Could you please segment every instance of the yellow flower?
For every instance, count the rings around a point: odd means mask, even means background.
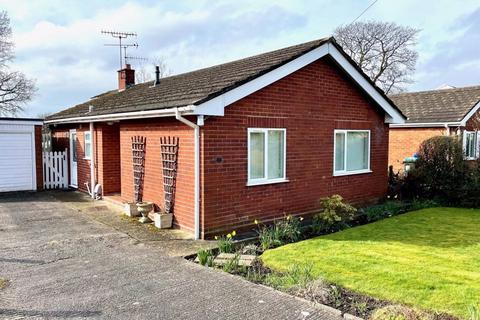
[[[234,231],[236,230],[232,231],[232,236],[235,236],[236,235],[236,231]]]
[[[233,236],[230,234],[231,233],[227,234],[226,238],[227,236],[227,239],[229,239]]]
[[[290,220],[291,218],[291,216],[289,214],[287,217],[287,220]]]
[[[301,222],[302,221],[304,220],[304,217],[301,217],[299,218]]]
[[[218,240],[218,236],[213,237],[216,239],[214,240]]]
[[[257,219],[256,220],[255,218],[254,223],[258,225],[258,223],[259,223]]]

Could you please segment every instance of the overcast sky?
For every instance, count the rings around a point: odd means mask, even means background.
[[[347,0],[308,0],[264,1],[260,0],[214,1],[187,0],[183,1],[82,1],[48,0],[42,1],[0,0],[0,9],[6,10],[10,16],[16,45],[16,56],[15,67],[36,80],[39,90],[34,100],[28,104],[25,116],[33,116],[53,112],[86,100],[92,96],[117,86],[118,53],[113,47],[105,47],[103,43],[111,43],[115,40],[99,33],[103,29],[138,32],[139,49],[129,51],[131,55],[149,58],[163,57],[174,74],[196,69],[319,38],[330,35],[338,25],[348,23],[357,17],[372,1]],[[459,86],[480,84],[480,6],[478,0],[453,1],[449,0],[380,0],[360,19],[390,21],[422,29],[417,47],[419,58],[414,84],[409,87],[410,91],[434,89],[444,84]]]

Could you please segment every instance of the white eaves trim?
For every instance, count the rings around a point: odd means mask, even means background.
[[[46,124],[65,123],[98,122],[105,121],[115,121],[132,119],[151,118],[172,116],[176,116],[175,115],[176,110],[183,112],[187,112],[187,114],[195,108],[194,106],[185,106],[187,107],[172,108],[156,110],[139,111],[109,114],[104,115],[88,116],[77,117],[57,119],[47,120],[45,122]]]
[[[225,107],[255,92],[292,73],[323,57],[329,55],[338,63],[367,94],[383,108],[388,116],[385,122],[404,123],[405,119],[373,86],[339,51],[333,44],[326,43],[307,53],[267,73],[225,93],[201,104],[196,107],[193,114],[202,115],[210,115],[223,116]]]
[[[467,114],[462,120],[461,122],[461,126],[465,126],[467,121],[480,109],[480,101],[474,105],[474,106]]]
[[[432,122],[430,123],[412,123],[394,124],[390,124],[389,127],[392,128],[421,128],[442,127],[451,127],[462,126],[462,122]]]

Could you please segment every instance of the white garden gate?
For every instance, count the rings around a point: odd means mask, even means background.
[[[68,187],[68,178],[67,155],[67,148],[64,152],[43,152],[43,175],[44,189],[62,189]]]

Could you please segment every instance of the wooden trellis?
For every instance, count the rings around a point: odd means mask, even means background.
[[[146,137],[139,136],[135,136],[131,138],[132,142],[133,171],[134,183],[134,201],[138,203],[142,201],[143,195],[143,186],[145,166],[145,153]]]
[[[165,212],[170,213],[173,207],[175,194],[175,187],[177,168],[177,162],[179,139],[178,137],[162,137],[160,139],[161,149],[163,178],[163,182],[165,201]]]

